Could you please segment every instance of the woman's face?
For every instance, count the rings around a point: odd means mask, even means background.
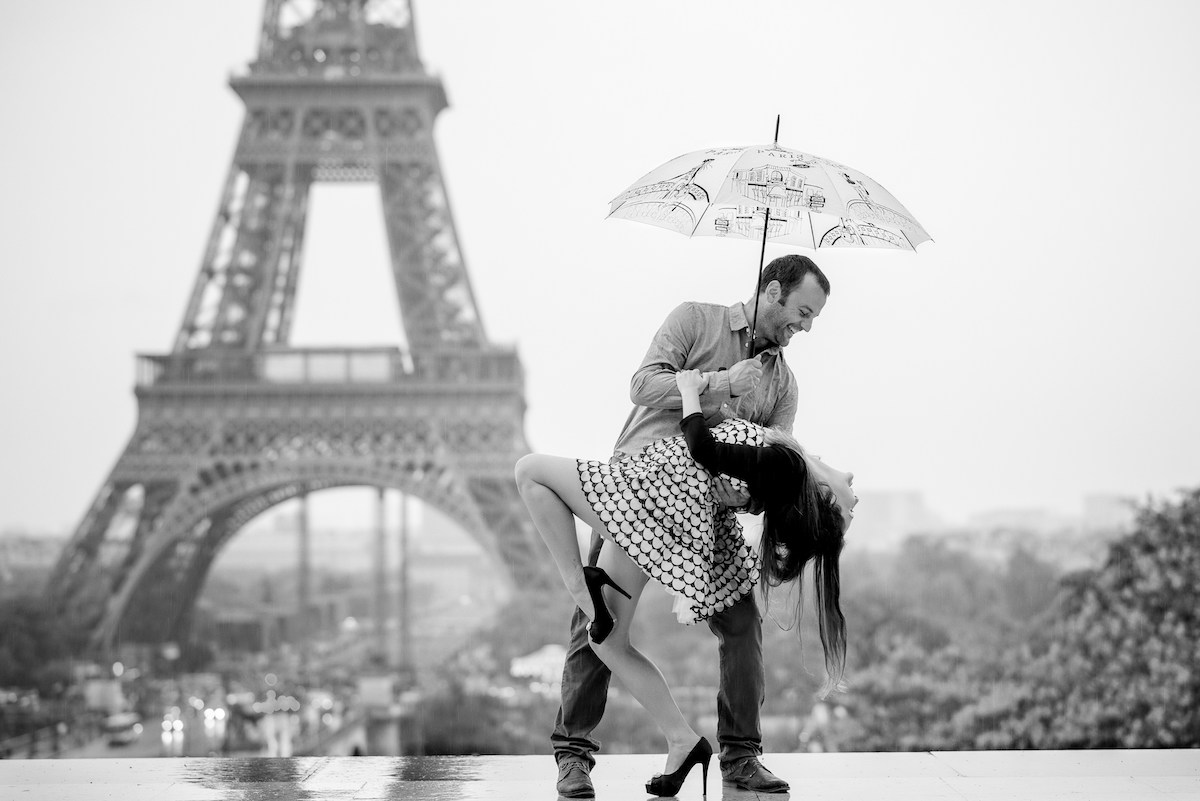
[[[853,489],[853,474],[849,472],[843,472],[826,464],[817,456],[810,454],[805,454],[811,474],[818,484],[827,485],[837,505],[841,511],[846,529],[853,520],[853,511],[858,501]]]

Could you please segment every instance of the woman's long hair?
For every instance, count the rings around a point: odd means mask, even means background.
[[[795,580],[799,589],[797,604],[798,614],[803,612],[803,569],[812,561],[819,634],[823,647],[827,678],[821,693],[822,699],[833,691],[843,689],[846,655],[845,619],[840,606],[840,581],[839,560],[844,544],[844,518],[827,485],[819,484],[806,469],[804,481],[799,489],[796,506],[781,521],[764,521],[762,543],[762,593],[765,605],[769,600],[769,588]],[[804,457],[804,450],[788,433],[767,427],[763,433],[765,443],[783,445]]]

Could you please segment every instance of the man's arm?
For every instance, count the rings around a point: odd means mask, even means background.
[[[630,386],[631,401],[636,405],[665,409],[682,409],[682,402],[675,378],[676,373],[686,368],[688,357],[699,335],[702,325],[699,309],[694,304],[685,302],[672,311],[655,335],[639,369],[633,375]],[[708,417],[715,415],[722,405],[730,399],[728,370],[709,373],[706,389],[700,398],[702,412]]]
[[[711,486],[714,497],[720,505],[739,511],[743,511],[750,514],[759,514],[763,509],[762,503],[752,498],[746,489],[735,489],[731,483],[718,474],[712,476]]]

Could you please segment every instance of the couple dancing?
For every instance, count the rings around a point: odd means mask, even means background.
[[[700,764],[705,784],[713,747],[688,725],[659,669],[629,642],[630,627],[644,586],[653,577],[673,595],[675,615],[684,623],[707,622],[719,642],[718,738],[722,777],[740,788],[766,792],[787,792],[788,784],[761,765],[760,707],[764,697],[761,620],[751,589],[799,579],[805,566],[812,561],[820,636],[824,647],[828,690],[840,683],[845,663],[845,623],[840,609],[838,559],[856,499],[851,487],[852,475],[835,470],[803,450],[790,434],[797,410],[796,380],[780,353],[798,331],[808,331],[829,297],[829,282],[810,258],[791,254],[769,262],[762,275],[755,342],[750,343],[749,305],[681,304],[661,326],[630,386],[634,406],[608,463],[535,454],[523,457],[515,466],[518,489],[576,604],[562,684],[562,703],[552,738],[559,769],[558,792],[566,797],[593,797],[590,772],[599,743],[590,735],[602,717],[610,675],[615,674],[655,720],[669,742],[665,769],[646,784],[647,792],[661,796],[675,795],[693,767]],[[742,538],[735,510],[763,513],[763,532],[757,555]],[[575,516],[594,528],[588,565],[582,564],[576,539]]]

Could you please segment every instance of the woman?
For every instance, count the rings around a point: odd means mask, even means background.
[[[855,502],[851,475],[834,470],[808,454],[787,434],[732,418],[710,432],[703,419],[699,397],[708,379],[693,369],[675,375],[683,403],[683,435],[655,442],[636,456],[613,464],[532,454],[516,463],[517,486],[577,605],[590,618],[592,649],[654,718],[669,742],[666,770],[647,783],[647,791],[657,795],[675,795],[693,765],[702,765],[705,784],[712,747],[687,724],[658,668],[629,642],[629,628],[646,579],[654,577],[675,597],[675,613],[683,623],[702,620],[748,593],[759,576],[758,562],[741,537],[735,515],[713,499],[709,476],[720,472],[745,482],[750,495],[764,504],[761,569],[766,578],[763,588],[799,578],[805,565],[813,560],[820,636],[826,653],[827,691],[841,682],[845,657],[845,625],[839,604],[838,559]],[[578,517],[620,548],[603,548],[597,568],[581,564],[573,517]]]

